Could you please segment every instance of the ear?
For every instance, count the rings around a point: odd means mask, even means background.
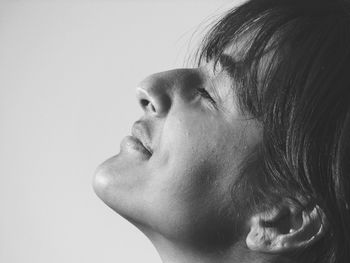
[[[260,212],[252,216],[249,223],[250,231],[246,238],[246,243],[249,249],[256,251],[271,253],[281,253],[308,247],[325,234],[326,226],[326,218],[324,213],[319,206],[315,205],[310,208],[296,209],[291,205],[285,205],[282,207],[276,208],[276,207],[268,211]]]

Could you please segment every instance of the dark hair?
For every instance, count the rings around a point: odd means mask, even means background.
[[[328,231],[325,237],[318,241],[316,254],[310,252],[302,254],[302,259],[312,254],[306,262],[324,262],[331,263],[350,262],[350,121],[350,5],[347,1],[332,0],[251,0],[228,12],[208,33],[199,52],[199,63],[212,60],[217,62],[224,51],[233,43],[244,37],[243,54],[234,68],[230,69],[235,82],[234,87],[239,99],[240,108],[261,122],[263,129],[263,139],[259,149],[259,158],[251,160],[250,164],[255,163],[261,172],[258,185],[265,186],[251,191],[250,202],[259,205],[275,202],[283,198],[293,198],[296,193],[318,204],[326,215],[328,223]]]

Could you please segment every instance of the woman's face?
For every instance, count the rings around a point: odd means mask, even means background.
[[[94,181],[94,188],[98,196],[111,208],[129,220],[150,236],[154,234],[169,239],[185,242],[205,242],[231,226],[231,219],[224,219],[222,211],[230,207],[231,202],[230,187],[236,180],[240,163],[260,140],[260,129],[256,121],[242,114],[238,109],[234,92],[234,81],[219,64],[214,72],[212,62],[195,69],[179,69],[153,74],[140,83],[137,89],[137,99],[145,113],[135,123],[132,129],[133,137],[127,137],[122,140],[120,153],[104,162],[97,170]]]

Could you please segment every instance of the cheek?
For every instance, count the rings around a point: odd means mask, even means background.
[[[157,170],[152,188],[157,190],[153,192],[152,204],[157,204],[160,212],[156,215],[163,215],[154,221],[160,222],[156,225],[162,232],[167,234],[176,238],[187,238],[198,244],[207,240],[215,240],[217,233],[229,233],[226,228],[230,229],[232,222],[227,223],[220,212],[226,210],[230,203],[229,181],[233,180],[234,161],[229,159],[233,155],[227,153],[233,149],[224,146],[228,143],[217,134],[208,132],[201,132],[193,127],[179,134],[175,129],[168,134],[173,136],[168,138],[167,144],[170,148],[168,163]],[[173,232],[175,228],[177,232]]]
[[[155,170],[155,180],[160,187],[166,195],[171,196],[170,200],[187,203],[202,202],[203,199],[212,199],[213,195],[223,194],[221,183],[228,175],[232,175],[235,165],[235,153],[237,147],[234,136],[225,134],[222,127],[209,118],[201,119],[201,116],[192,116],[188,114],[182,118],[172,119],[169,118],[169,122],[165,123],[163,133],[161,144],[160,155],[162,159]]]

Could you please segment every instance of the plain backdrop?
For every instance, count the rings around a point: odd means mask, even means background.
[[[92,176],[97,165],[109,157],[119,152],[119,143],[124,136],[130,134],[131,124],[140,117],[142,112],[135,99],[135,88],[138,82],[151,73],[189,65],[188,61],[209,22],[239,2],[234,0],[134,1],[0,1],[0,263],[58,263],[161,262],[152,245],[141,232],[102,203],[95,195],[91,186]]]

